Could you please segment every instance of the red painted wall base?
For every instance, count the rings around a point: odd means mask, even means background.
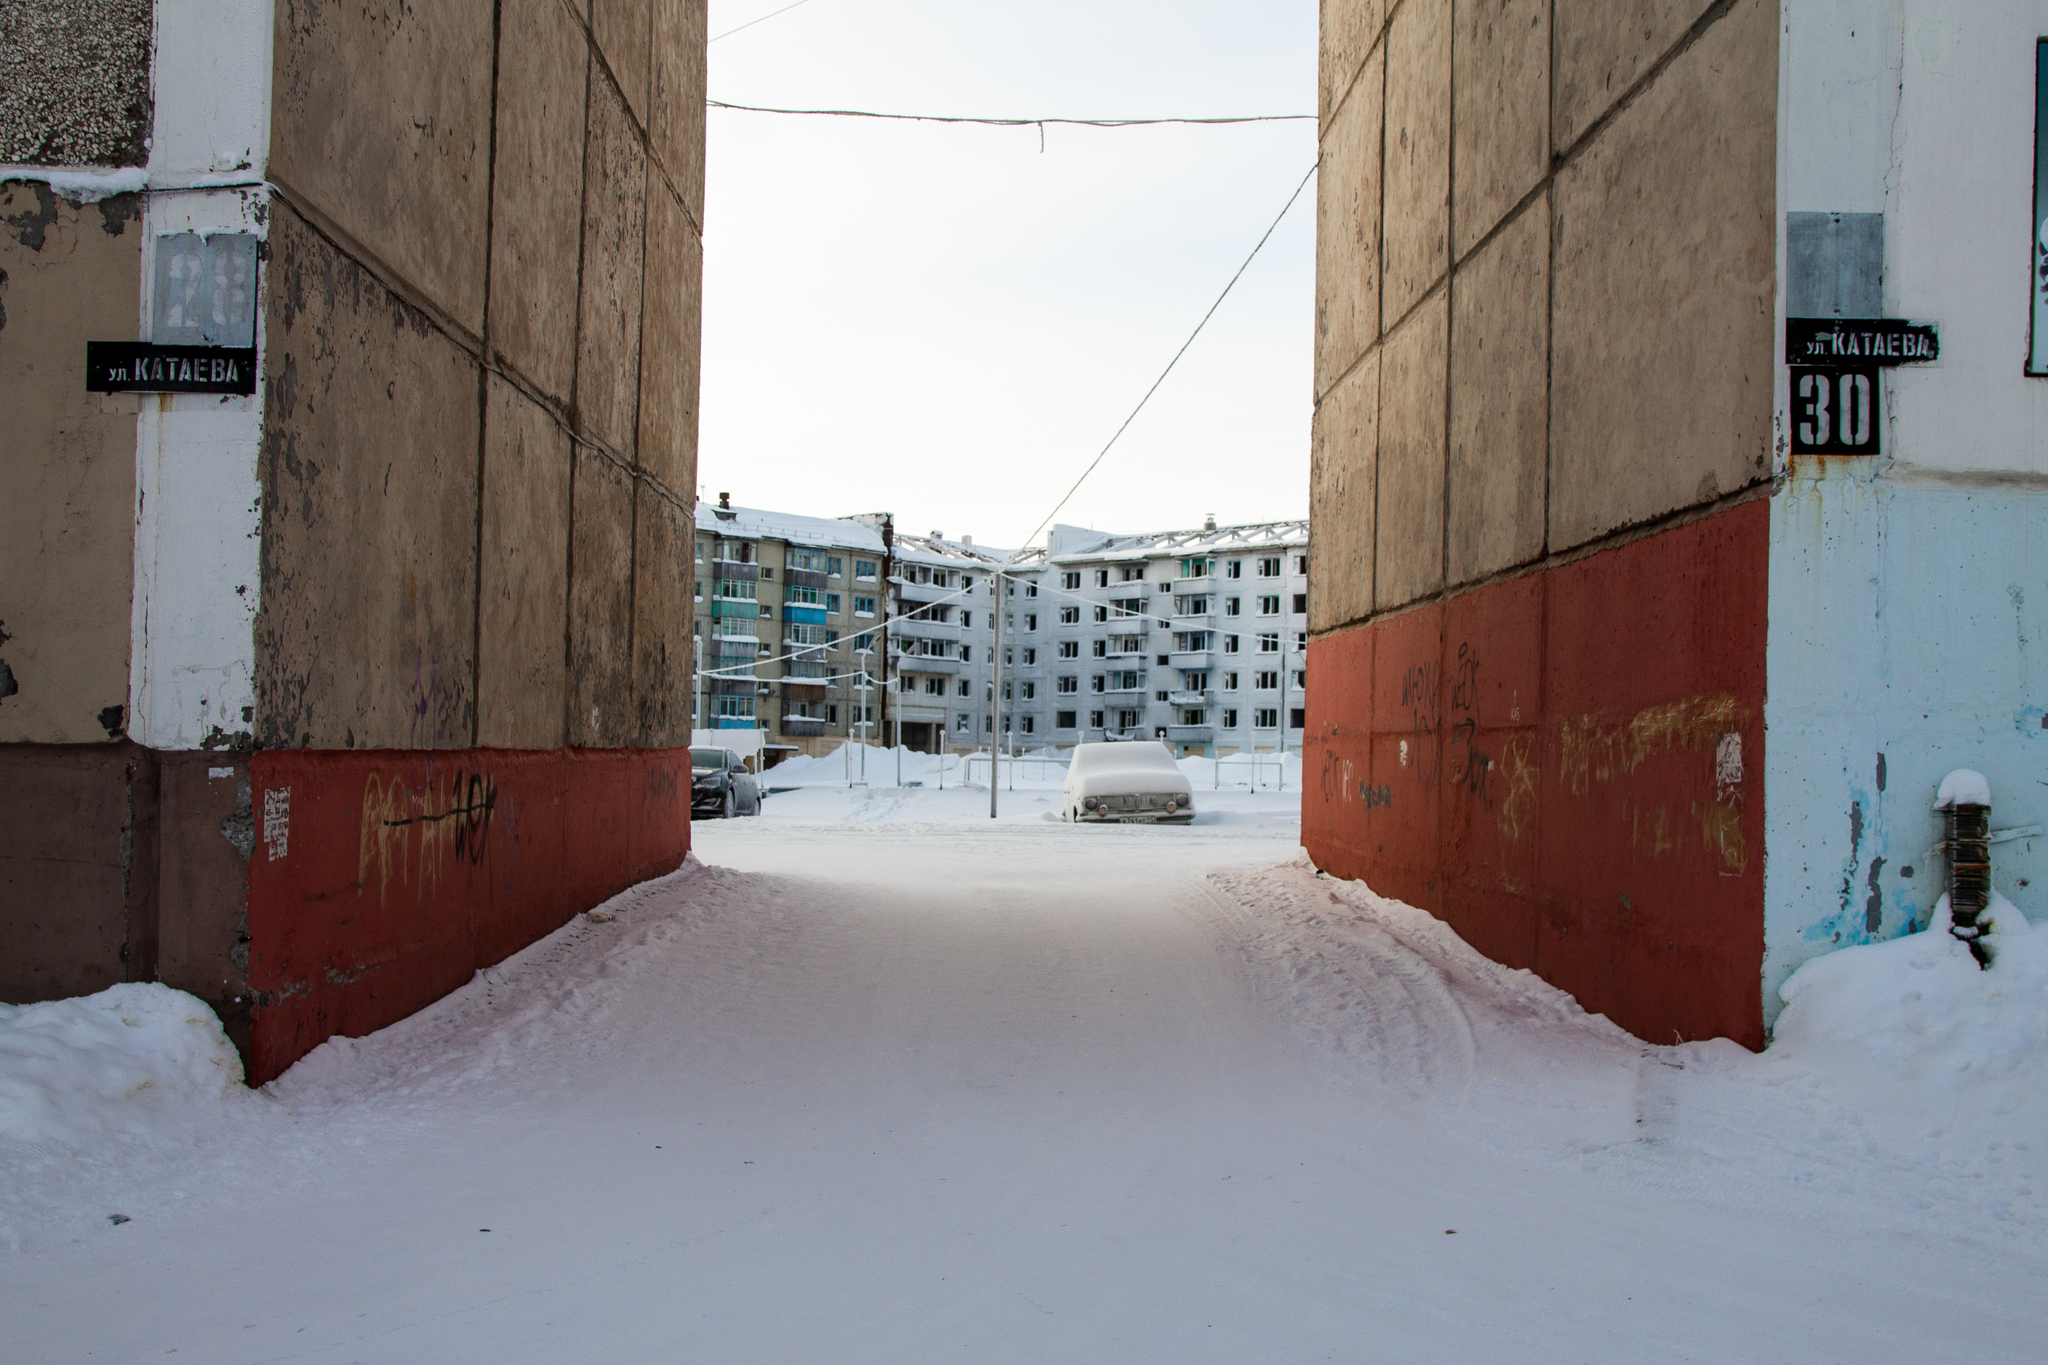
[[[331,1035],[359,1036],[407,1016],[586,909],[640,881],[675,870],[690,848],[688,750],[264,751],[251,764],[257,840],[249,866],[249,986],[254,1004],[248,1072],[251,1084],[263,1084]]]
[[[1758,500],[1570,564],[1489,586],[1312,643],[1302,838],[1317,865],[1437,914],[1488,957],[1535,972],[1641,1037],[1661,1043],[1725,1036],[1756,1049],[1764,1044],[1760,979],[1763,945],[1763,767],[1768,504]]]

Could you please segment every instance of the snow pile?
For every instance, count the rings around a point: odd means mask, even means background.
[[[95,995],[20,1006],[0,1005],[0,1143],[32,1144],[77,1150],[97,1146],[114,1137],[151,1135],[210,1126],[242,1088],[242,1064],[210,1007],[194,997],[159,984],[119,984]]]
[[[1978,805],[1988,807],[1991,803],[1991,793],[1988,779],[1982,774],[1973,770],[1959,769],[1949,773],[1940,785],[1935,806],[1936,810],[1944,810],[1956,805]]]
[[[2021,1140],[2048,1135],[2048,932],[2036,931],[2010,902],[1995,894],[1983,917],[1993,964],[1981,970],[1967,946],[1950,934],[1947,897],[1943,897],[1928,931],[1838,951],[1805,964],[1780,989],[1786,1005],[1769,1056],[1778,1063],[1823,1066],[1836,1078],[1835,1089],[1853,1092],[1871,1112],[1911,1129],[1966,1121],[1994,1140],[2004,1131]]]

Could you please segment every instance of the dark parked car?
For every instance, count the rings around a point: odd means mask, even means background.
[[[739,815],[758,815],[760,811],[760,790],[756,777],[746,769],[737,754],[724,748],[691,747],[693,777],[691,814],[714,814],[724,819]]]

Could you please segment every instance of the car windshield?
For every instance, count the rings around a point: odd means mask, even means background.
[[[721,749],[691,748],[692,769],[718,769],[726,767],[727,751]]]

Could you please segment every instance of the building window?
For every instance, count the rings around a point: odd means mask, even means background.
[[[1062,585],[1065,590],[1078,590],[1081,585],[1081,576],[1079,572],[1067,572],[1062,574]]]
[[[1304,670],[1296,670],[1293,674],[1293,685],[1296,689],[1305,691],[1306,679],[1306,674]]]
[[[841,612],[841,595],[837,593],[826,593],[825,598],[825,605],[828,613],[837,614]]]
[[[1038,616],[1034,613],[1027,613],[1025,618],[1026,624],[1026,630],[1035,632],[1037,628]]]
[[[879,576],[878,564],[874,561],[864,560],[856,560],[854,566],[856,579],[864,581],[877,581]]]
[[[961,624],[964,629],[972,629],[973,613],[970,611],[963,610],[961,614]]]
[[[1157,665],[1163,667],[1168,666],[1170,661],[1168,655],[1159,655],[1155,657]]]
[[[924,691],[927,695],[940,696],[946,695],[946,679],[939,677],[927,677],[924,682]]]
[[[787,567],[807,571],[824,573],[834,561],[822,550],[791,546],[787,548],[785,562]]]
[[[1026,584],[1026,598],[1035,598],[1038,594],[1038,585],[1034,582]]]
[[[873,617],[876,613],[876,599],[871,596],[857,596],[853,597],[853,611],[856,616]]]
[[[1023,733],[1027,734],[1031,734],[1035,733],[1035,717],[1028,715],[1021,717],[1021,728]]]
[[[1295,631],[1293,641],[1293,651],[1297,653],[1305,653],[1308,634],[1304,631]]]
[[[1059,617],[1059,623],[1063,625],[1079,624],[1079,606],[1069,606],[1060,608]]]
[[[1240,637],[1235,635],[1228,635],[1223,637],[1223,653],[1232,654],[1239,652]]]
[[[1239,560],[1228,561],[1226,568],[1226,577],[1232,579],[1238,579],[1242,577],[1243,562]]]
[[[1107,587],[1109,583],[1109,571],[1105,569],[1099,569],[1094,572],[1094,583],[1096,587]]]
[[[961,645],[959,656],[962,662],[972,662],[972,646]]]
[[[1276,690],[1279,685],[1279,676],[1278,671],[1256,671],[1253,687],[1257,690]]]
[[[1092,653],[1093,657],[1101,658],[1106,657],[1106,640],[1098,639],[1092,642]]]
[[[1077,711],[1058,711],[1055,715],[1055,725],[1057,729],[1071,730],[1077,728]]]
[[[1102,693],[1105,689],[1105,679],[1103,675],[1094,675],[1091,680],[1092,690],[1097,693]]]
[[[876,637],[873,633],[856,634],[853,640],[853,648],[858,653],[868,653],[873,651]]]
[[[827,556],[827,573],[829,577],[843,577],[843,563],[841,558],[837,556]]]
[[[1279,653],[1279,633],[1261,633],[1257,637],[1259,653]]]
[[[1223,709],[1222,714],[1222,727],[1226,729],[1238,729],[1238,712],[1234,709]]]
[[[1308,572],[1308,556],[1304,554],[1294,555],[1294,573],[1298,576],[1306,576]]]
[[[704,542],[700,541],[695,543],[695,562],[700,565],[706,563],[706,548]]]
[[[1305,710],[1301,708],[1291,708],[1289,715],[1289,729],[1305,729]]]
[[[1144,569],[1142,565],[1124,567],[1121,576],[1123,582],[1143,581]]]
[[[1064,659],[1079,658],[1079,642],[1074,640],[1065,640],[1058,643],[1058,657]]]
[[[1297,593],[1292,595],[1292,610],[1294,614],[1305,615],[1308,609],[1306,593]]]
[[[1225,599],[1224,615],[1234,617],[1240,615],[1241,609],[1241,599],[1236,596]]]
[[[1162,689],[1155,694],[1155,701],[1162,703],[1167,703],[1170,699],[1170,693]]]
[[[1262,577],[1278,577],[1280,573],[1281,559],[1276,557],[1262,557],[1257,562],[1257,576]]]
[[[773,580],[773,568],[763,564],[760,568],[760,575],[763,580]]]
[[[1207,724],[1206,710],[1199,708],[1182,708],[1180,715],[1180,723],[1185,726],[1202,726]]]
[[[970,724],[970,717],[965,714],[957,714],[956,719],[955,728],[957,732],[968,732]]]
[[[1056,679],[1056,691],[1061,694],[1071,694],[1078,693],[1079,687],[1079,680],[1077,676],[1063,675]]]
[[[1026,681],[1021,684],[1023,699],[1030,700],[1035,699],[1035,687],[1036,685],[1034,681]]]
[[[722,719],[753,719],[755,715],[755,698],[750,696],[722,695],[717,698],[717,715]]]
[[[983,716],[983,731],[986,733],[993,731],[993,722],[992,717]]]
[[[1026,648],[1023,652],[1023,661],[1026,666],[1031,666],[1035,665],[1036,659],[1036,652],[1035,648]]]
[[[1255,729],[1276,729],[1278,725],[1278,708],[1255,708],[1254,713],[1253,725]]]
[[[1258,598],[1258,614],[1268,616],[1278,614],[1280,599],[1278,595],[1263,595]]]
[[[714,596],[728,600],[741,600],[750,601],[757,600],[758,584],[752,580],[737,580],[720,578],[714,581]]]
[[[969,681],[965,679],[960,679],[957,684],[957,695],[961,698],[969,698],[971,695],[971,685]]]
[[[774,614],[772,605],[764,603],[759,605],[757,616],[761,619],[772,619]]]
[[[694,600],[702,603],[704,595],[704,586],[701,579],[696,579],[693,583],[693,592]]]
[[[1105,712],[1098,710],[1090,711],[1090,728],[1099,730],[1103,728]]]
[[[1216,561],[1212,558],[1202,557],[1181,560],[1181,578],[1206,578],[1212,575]]]
[[[1199,691],[1206,690],[1209,685],[1209,674],[1204,670],[1184,670],[1182,681],[1184,690],[1193,691]]]
[[[1098,623],[1106,622],[1108,618],[1108,610],[1106,606],[1098,605],[1093,608],[1093,620]]]

